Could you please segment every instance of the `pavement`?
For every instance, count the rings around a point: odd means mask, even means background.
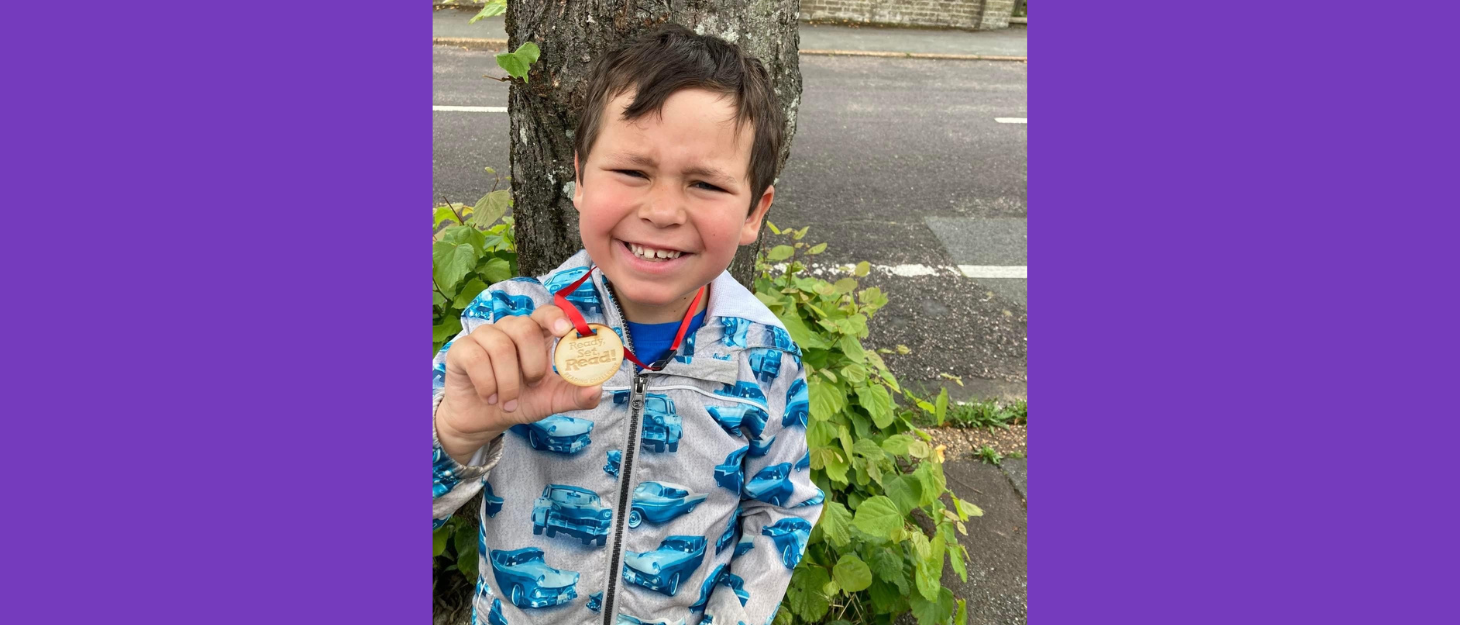
[[[990,57],[1004,59],[1027,59],[1027,27],[1021,26],[989,31],[966,31],[947,29],[889,28],[812,24],[802,22],[800,32],[800,47],[802,54],[841,54],[880,53],[902,56],[929,55],[933,58],[946,57]],[[433,39],[488,49],[500,49],[507,38],[503,16],[486,18],[474,24],[468,24],[476,9],[445,7],[433,11]]]

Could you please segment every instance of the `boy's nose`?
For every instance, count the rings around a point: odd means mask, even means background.
[[[687,219],[684,193],[670,185],[659,184],[639,209],[639,215],[641,219],[648,221],[657,227],[666,227],[684,224]]]

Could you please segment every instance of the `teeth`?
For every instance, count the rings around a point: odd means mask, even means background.
[[[639,257],[647,260],[674,259],[682,255],[682,252],[670,250],[648,248],[635,244],[630,243],[629,246],[634,254]]]

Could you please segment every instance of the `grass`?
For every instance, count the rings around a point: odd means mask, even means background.
[[[988,464],[999,465],[1003,458],[997,451],[988,445],[984,445],[976,452],[976,456]]]
[[[1006,428],[1010,425],[1027,425],[1027,400],[1018,400],[1007,403],[995,400],[983,400],[948,406],[944,425],[952,427],[977,428]],[[917,410],[917,419],[922,425],[936,426],[933,415]]]

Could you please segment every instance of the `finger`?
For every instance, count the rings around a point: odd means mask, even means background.
[[[487,351],[491,358],[492,370],[495,376],[498,404],[503,411],[512,412],[516,410],[520,381],[520,372],[515,343],[500,329],[493,326],[485,326],[470,335]]]
[[[599,404],[602,394],[601,384],[589,387],[579,387],[567,382],[558,376],[554,375],[548,377],[544,384],[546,386],[551,385],[550,394],[551,400],[549,410],[553,414],[577,410],[584,410],[594,408]]]
[[[448,353],[447,362],[448,385],[454,375],[463,377],[461,381],[471,386],[475,393],[484,404],[492,405],[496,403],[496,383],[489,354],[474,340],[458,341]]]
[[[538,307],[531,316],[543,330],[546,335],[560,337],[564,336],[573,328],[572,324],[567,318],[562,309],[555,305]]]
[[[529,387],[536,386],[547,372],[547,348],[541,327],[532,320],[519,317],[515,317],[497,323],[499,329],[509,337],[515,345],[522,379]]]

